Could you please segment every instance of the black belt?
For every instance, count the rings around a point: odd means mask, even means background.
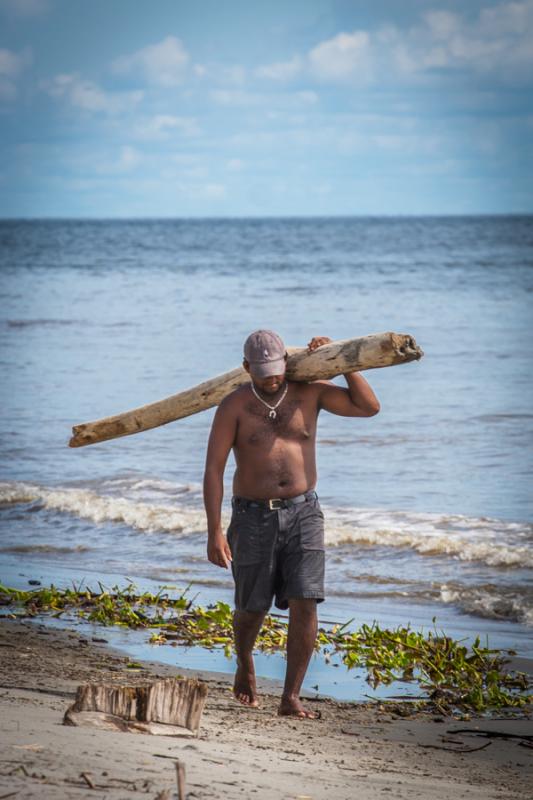
[[[232,498],[232,506],[257,507],[265,508],[269,510],[277,510],[290,507],[307,501],[313,499],[317,498],[317,493],[313,490],[292,498],[281,498],[265,500],[251,500],[247,498],[236,496]]]

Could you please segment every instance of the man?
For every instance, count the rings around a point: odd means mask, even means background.
[[[358,372],[345,374],[348,388],[341,388],[328,381],[305,383],[287,381],[285,377],[287,354],[281,338],[271,330],[257,330],[245,341],[243,366],[250,375],[251,383],[239,387],[222,401],[215,415],[209,440],[204,480],[204,497],[208,526],[208,560],[217,566],[227,568],[231,564],[235,585],[234,633],[237,662],[234,689],[235,698],[246,706],[258,706],[253,656],[254,643],[273,598],[280,609],[289,609],[286,678],[278,714],[313,718],[300,701],[300,690],[315,644],[317,632],[317,603],[324,599],[324,540],[323,515],[314,489],[317,481],[315,450],[317,418],[321,409],[346,417],[368,417],[379,413],[379,402],[367,381]],[[224,469],[231,448],[237,461],[233,482],[232,518],[226,539],[221,526]],[[310,352],[332,340],[326,337],[315,337],[307,344]]]

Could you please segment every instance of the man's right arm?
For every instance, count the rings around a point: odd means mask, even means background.
[[[231,552],[221,525],[221,512],[223,496],[223,479],[226,462],[235,440],[237,428],[237,418],[234,401],[229,398],[225,398],[218,408],[214,418],[208,444],[204,477],[204,503],[207,517],[208,535],[207,551],[209,561],[221,567],[228,568],[231,560]]]

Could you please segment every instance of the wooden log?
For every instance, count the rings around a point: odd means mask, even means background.
[[[176,735],[183,733],[185,729],[192,732],[198,731],[207,693],[207,685],[203,682],[195,680],[170,678],[142,686],[116,686],[90,683],[78,687],[74,704],[67,709],[64,718],[64,724],[73,725],[87,725],[100,728],[157,734]]]
[[[251,378],[242,366],[165,399],[116,415],[95,421],[78,424],[72,428],[73,435],[69,442],[69,447],[79,447],[148,430],[197,413],[219,404],[223,398]],[[388,332],[357,338],[337,341],[324,345],[309,353],[306,348],[288,348],[287,379],[294,381],[310,382],[321,379],[330,379],[343,373],[392,366],[420,359],[423,353],[411,335]]]

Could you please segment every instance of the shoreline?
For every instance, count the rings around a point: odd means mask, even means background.
[[[276,682],[260,680],[261,709],[246,709],[233,700],[229,676],[200,670],[186,670],[155,662],[141,662],[142,669],[127,669],[130,657],[102,642],[92,641],[75,630],[53,628],[40,621],[0,619],[1,708],[3,753],[0,773],[0,794],[14,792],[25,798],[122,798],[143,795],[154,799],[163,789],[175,790],[174,758],[185,762],[190,797],[230,799],[255,795],[260,798],[353,798],[355,787],[359,796],[373,800],[386,794],[399,799],[446,800],[450,797],[529,799],[533,768],[533,750],[519,745],[518,739],[484,738],[471,734],[454,734],[454,730],[479,728],[522,735],[533,735],[533,708],[514,719],[512,709],[490,719],[471,716],[470,721],[439,717],[433,712],[414,712],[403,703],[343,703],[327,698],[305,700],[309,709],[322,711],[320,720],[298,720],[276,716],[281,686]],[[91,681],[132,684],[176,674],[193,675],[207,681],[209,691],[198,738],[158,737],[62,726],[62,717],[80,683]],[[97,788],[91,790],[81,774],[85,772]],[[484,749],[460,752],[488,744]]]

